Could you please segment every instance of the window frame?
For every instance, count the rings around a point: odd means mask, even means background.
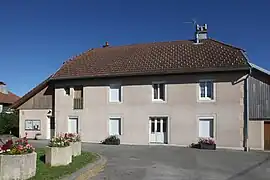
[[[110,116],[108,120],[108,134],[109,136],[114,135],[119,136],[123,135],[123,118],[120,116]],[[118,135],[114,134],[110,134],[110,122],[112,119],[116,119],[119,120],[118,127],[119,125],[118,129],[119,129]]]
[[[152,102],[167,102],[167,84],[163,81],[155,81],[153,82],[152,83],[152,87],[151,85],[152,91]],[[164,99],[160,98],[160,84],[163,84],[164,86]],[[155,93],[154,85],[158,85],[158,97],[159,98],[155,99],[154,95],[155,96],[154,92]]]
[[[37,119],[25,119],[24,126],[24,130],[27,131],[41,131],[41,120]],[[26,127],[26,123],[27,121],[31,121],[32,123],[32,128],[31,129],[27,128]],[[39,124],[39,129],[34,129],[33,124],[33,122],[39,122],[39,123],[38,126]]]
[[[74,86],[73,89],[73,95],[72,93],[73,99],[73,110],[80,110],[84,109],[84,87],[82,86]],[[81,94],[79,98],[76,98],[75,95],[77,91],[78,91],[82,92],[79,94]],[[79,101],[80,106],[79,104],[78,108],[75,104],[75,101]]]
[[[212,102],[216,100],[216,84],[213,79],[203,79],[199,81],[198,86],[198,100],[200,101],[207,102],[205,101]],[[213,83],[212,94],[213,98],[211,98],[207,97],[207,82],[211,82]],[[205,93],[206,97],[201,97],[201,83],[205,83]]]
[[[123,101],[123,86],[120,84],[110,84],[108,88],[108,102],[111,103],[122,103]],[[111,96],[112,97],[111,89],[117,89],[112,87],[118,87],[118,91],[120,91],[118,94],[118,100],[112,100]]]
[[[213,116],[197,116],[198,122],[198,126],[197,131],[198,135],[196,136],[201,137],[199,136],[200,134],[199,135],[200,128],[199,130],[200,126],[200,121],[208,121],[206,120],[210,121],[210,131],[211,129],[211,120],[212,122],[212,133],[213,137],[211,137],[211,133],[210,132],[210,137],[216,139],[216,118],[213,114]]]

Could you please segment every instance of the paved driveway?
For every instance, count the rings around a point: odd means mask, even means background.
[[[249,153],[237,151],[215,151],[199,150],[186,148],[163,146],[111,146],[93,145],[85,144],[84,148],[91,151],[99,152],[108,158],[108,164],[104,171],[94,178],[94,180],[270,180],[270,154],[250,152]]]
[[[107,157],[108,161],[107,168],[93,179],[96,180],[270,180],[270,153],[256,152],[226,151],[219,150],[215,151],[199,150],[187,148],[163,146],[128,146],[124,145],[116,146],[109,146],[94,144],[83,144],[83,150],[91,151],[99,153]]]

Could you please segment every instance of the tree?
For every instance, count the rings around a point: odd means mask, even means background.
[[[14,112],[9,114],[5,113],[0,113],[0,134],[11,134],[17,137],[19,136],[19,113],[18,111],[14,111]]]

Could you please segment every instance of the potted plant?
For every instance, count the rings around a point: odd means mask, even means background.
[[[214,139],[210,137],[204,138],[206,137],[201,137],[203,138],[199,138],[198,145],[199,143],[199,148],[201,149],[205,149],[216,150],[216,144]]]
[[[114,145],[119,145],[120,144],[120,140],[116,135],[112,135],[110,136],[100,143],[103,143],[101,144]]]
[[[36,133],[35,136],[34,140],[38,140],[42,138],[39,137],[41,137],[41,133]]]
[[[51,165],[49,166],[54,166],[67,165],[72,162],[72,150],[70,144],[70,143],[65,137],[63,134],[60,134],[55,137],[53,137],[51,138],[49,143],[45,150],[45,163]]]
[[[70,143],[70,145],[72,149],[72,155],[75,156],[81,155],[81,139],[79,134],[75,133],[67,133],[66,132],[65,137]]]
[[[37,155],[32,145],[28,143],[28,141],[26,137],[13,141],[12,139],[8,140],[1,146],[0,147],[0,179],[28,179],[36,175],[36,163]]]

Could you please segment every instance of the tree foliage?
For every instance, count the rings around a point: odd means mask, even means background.
[[[14,112],[9,114],[5,113],[0,113],[0,134],[11,134],[17,137],[19,136],[19,115],[18,111],[14,111]]]

